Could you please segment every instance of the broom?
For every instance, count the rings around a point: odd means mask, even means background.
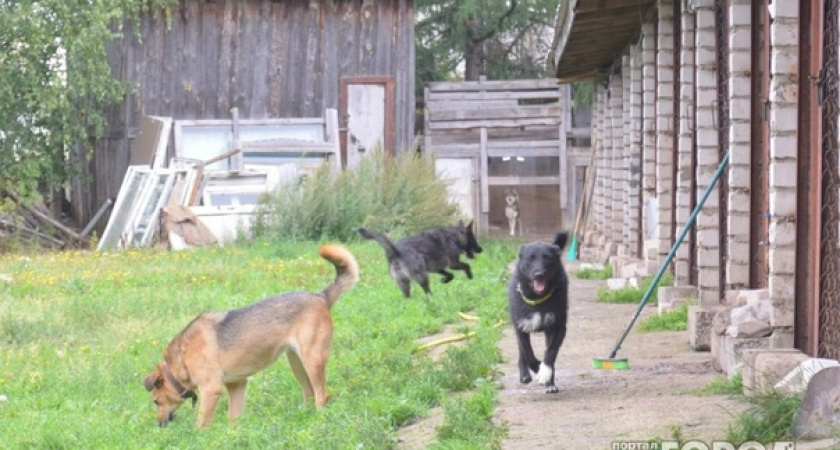
[[[693,225],[700,211],[729,162],[729,154],[727,153],[721,161],[717,170],[711,182],[704,192],[693,211],[670,250],[642,298],[636,311],[629,324],[607,358],[594,358],[592,363],[594,368],[599,369],[629,369],[629,361],[625,358],[616,358],[616,355],[621,345],[641,313],[643,309],[670,263],[689,230]]]

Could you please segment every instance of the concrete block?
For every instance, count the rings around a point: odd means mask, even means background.
[[[758,289],[756,290],[741,290],[737,291],[737,300],[739,305],[752,304],[759,303],[760,301],[765,300],[770,301],[770,294],[768,289]]]
[[[658,304],[658,310],[660,314],[666,311],[670,311],[678,308],[686,302],[696,300],[697,296],[697,291],[695,287],[691,286],[678,286],[676,287],[660,287],[657,292]]]
[[[732,377],[741,370],[744,365],[742,351],[746,349],[759,348],[768,348],[769,344],[769,338],[737,338],[729,336],[724,336],[724,345],[720,356],[723,369],[728,377]]]
[[[626,287],[628,283],[627,279],[621,278],[611,278],[606,280],[606,285],[609,290],[618,290]]]
[[[688,331],[690,347],[696,351],[711,351],[712,320],[714,315],[713,311],[704,309],[698,306],[690,306],[688,310]]]
[[[725,372],[724,362],[722,358],[726,335],[713,332],[710,335],[710,345],[713,368],[720,372]]]
[[[742,377],[745,395],[753,395],[767,391],[771,388],[802,361],[808,359],[807,355],[795,348],[781,349],[753,348],[755,349],[742,349],[741,354],[743,362]]]

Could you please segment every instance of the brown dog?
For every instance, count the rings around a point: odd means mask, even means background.
[[[174,419],[174,411],[189,398],[195,403],[197,389],[199,394],[199,412],[196,425],[200,428],[209,425],[223,389],[227,389],[229,396],[228,418],[234,420],[243,413],[248,377],[274,363],[285,352],[290,365],[303,390],[304,402],[314,397],[316,407],[323,407],[327,400],[325,370],[329,354],[333,331],[330,309],[340,295],[353,287],[358,279],[358,265],[353,255],[341,245],[328,244],[321,247],[318,254],[335,265],[337,277],[321,293],[291,292],[230,311],[204,313],[195,319],[171,341],[164,353],[164,360],[143,382],[157,408],[157,418],[160,426],[165,426]]]

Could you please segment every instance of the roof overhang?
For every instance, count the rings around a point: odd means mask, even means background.
[[[555,23],[555,36],[549,56],[549,60],[557,78],[562,81],[570,81],[595,77],[604,72],[620,57],[627,47],[638,40],[641,33],[642,24],[654,18],[656,0],[560,0]]]

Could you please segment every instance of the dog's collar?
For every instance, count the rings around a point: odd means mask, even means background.
[[[174,376],[169,369],[168,365],[165,365],[164,370],[164,375],[169,383],[171,384],[181,398],[186,399],[191,399],[194,407],[197,400],[197,395],[196,397],[195,391],[186,389]]]
[[[536,306],[546,301],[553,293],[554,289],[552,288],[547,294],[542,297],[535,299],[531,299],[526,296],[523,292],[521,288],[521,283],[517,285],[517,291],[521,296],[524,302],[531,306]]]

